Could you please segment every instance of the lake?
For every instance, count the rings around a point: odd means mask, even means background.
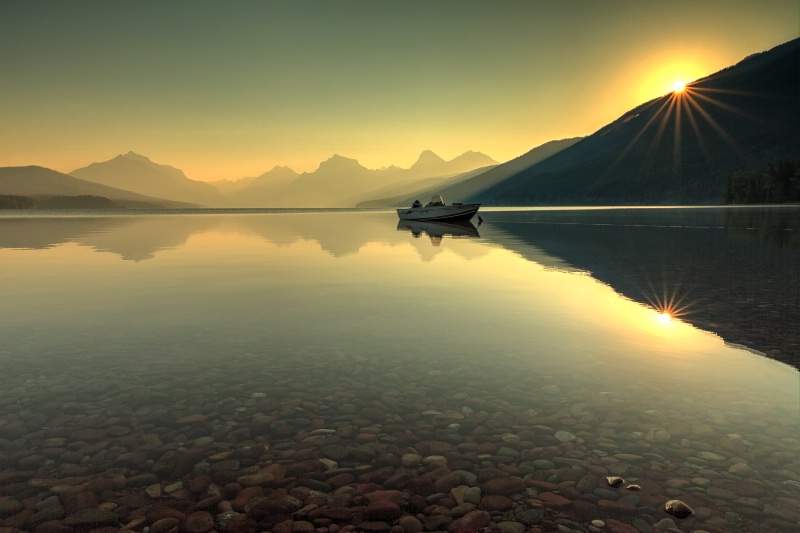
[[[526,531],[796,531],[800,517],[800,233],[800,208],[483,209],[481,225],[406,224],[390,211],[251,210],[148,212],[0,212],[0,526],[39,533],[99,529],[162,532],[313,532]],[[689,515],[664,510],[675,499],[692,508]]]

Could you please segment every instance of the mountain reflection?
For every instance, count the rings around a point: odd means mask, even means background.
[[[156,258],[162,251],[181,248],[193,237],[212,233],[251,236],[280,247],[303,241],[317,242],[321,249],[337,259],[360,253],[370,242],[396,246],[412,246],[423,262],[449,251],[464,259],[479,258],[499,246],[547,268],[589,274],[627,298],[722,337],[727,342],[750,347],[777,359],[800,367],[800,211],[796,208],[727,208],[486,211],[480,233],[473,224],[397,223],[393,213],[381,212],[340,213],[320,212],[184,215],[127,215],[72,217],[0,217],[0,248],[44,249],[71,242],[101,252],[115,253],[125,260],[141,261]]]

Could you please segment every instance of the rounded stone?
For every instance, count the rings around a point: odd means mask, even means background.
[[[214,517],[209,512],[203,511],[196,511],[186,516],[179,526],[179,531],[183,533],[207,533],[214,529],[215,524]]]

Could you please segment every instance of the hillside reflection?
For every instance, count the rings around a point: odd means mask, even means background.
[[[534,252],[560,258],[569,267],[587,272],[625,297],[661,311],[668,307],[677,318],[719,335],[727,342],[749,347],[800,368],[800,211],[796,207],[778,208],[677,209],[620,209],[573,211],[496,212],[488,216],[482,232],[484,238],[516,250],[526,257]]]

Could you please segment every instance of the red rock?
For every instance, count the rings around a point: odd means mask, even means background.
[[[584,500],[577,499],[572,502],[571,514],[580,522],[588,522],[600,516],[597,506],[594,504]]]
[[[70,527],[64,525],[59,521],[50,521],[39,524],[33,531],[33,533],[72,533],[73,529]]]
[[[233,516],[229,522],[225,531],[227,533],[255,533],[258,531],[256,522],[251,517],[246,514],[240,514]]]
[[[491,479],[482,484],[482,490],[489,494],[511,495],[517,493],[524,492],[526,488],[526,484],[523,479],[515,476],[511,476],[506,478],[499,478]]]
[[[96,478],[89,481],[84,485],[84,489],[95,493],[99,494],[107,490],[114,490],[114,484],[112,478],[100,478]]]
[[[377,500],[372,502],[362,510],[362,517],[368,521],[375,521],[392,522],[397,519],[403,514],[399,506],[391,501],[385,500]]]
[[[106,436],[107,432],[106,430],[98,429],[82,429],[74,431],[70,436],[70,439],[80,441],[98,441],[102,439]]]
[[[172,468],[172,479],[180,479],[190,472],[196,463],[208,449],[204,447],[194,447],[185,452],[177,457]]]
[[[469,512],[462,517],[451,522],[447,528],[448,532],[452,533],[458,530],[478,531],[487,526],[491,521],[491,516],[486,511],[480,510],[475,510]]]
[[[119,522],[119,517],[113,512],[101,509],[83,509],[69,516],[61,522],[65,525],[81,529],[92,529],[105,526],[118,526]]]
[[[326,482],[335,490],[355,482],[356,478],[352,474],[348,473],[342,473],[327,479]]]
[[[610,533],[640,533],[638,529],[635,527],[610,518],[605,520],[606,524],[606,530]]]
[[[462,478],[460,472],[448,472],[434,481],[434,488],[436,492],[448,493],[453,488],[462,484]]]
[[[526,481],[526,485],[532,488],[548,491],[556,491],[561,490],[561,486],[556,484],[538,480],[534,479],[530,479]]]
[[[271,533],[293,533],[293,520],[289,519],[290,520],[285,520],[279,523],[272,527]]]
[[[511,509],[513,505],[513,503],[511,499],[505,496],[499,495],[487,495],[482,497],[480,503],[480,507],[484,510],[491,512],[496,511],[503,511]]]
[[[7,528],[20,529],[24,529],[25,526],[28,520],[35,513],[31,510],[24,510],[9,517],[3,518],[2,525]]]
[[[560,495],[550,492],[542,492],[536,498],[540,500],[545,503],[545,505],[549,507],[560,508],[564,508],[570,505],[572,502],[566,498]]]
[[[430,516],[425,516],[423,520],[423,526],[426,531],[439,531],[447,528],[452,522],[452,518],[448,516],[444,515],[432,515]]]
[[[352,511],[348,508],[322,508],[311,512],[311,518],[325,518],[337,522],[345,522],[349,521],[352,515]]]
[[[398,490],[380,490],[365,494],[365,496],[369,502],[387,501],[393,503],[398,506],[402,506],[408,501],[408,495]]]
[[[258,486],[248,487],[241,490],[236,496],[232,503],[233,509],[239,512],[243,512],[248,503],[252,499],[255,497],[261,497],[265,495],[265,492],[263,488]]]
[[[174,528],[178,527],[180,520],[176,518],[164,518],[155,522],[150,526],[149,533],[165,533]]]
[[[178,510],[167,507],[155,507],[145,514],[148,523],[152,524],[164,518],[175,518],[180,521],[184,519],[185,515],[184,513]]]
[[[178,419],[175,423],[179,425],[191,424],[205,421],[209,418],[205,415],[201,414],[192,414]]]
[[[207,533],[213,529],[214,529],[214,517],[209,513],[205,511],[197,511],[186,516],[179,526],[179,531],[183,533]]]
[[[615,516],[625,516],[633,513],[636,509],[636,507],[629,503],[625,502],[608,500],[606,499],[601,499],[596,503],[599,509],[608,515]]]
[[[203,475],[191,479],[186,482],[186,487],[189,492],[193,494],[198,494],[204,491],[208,488],[211,483],[211,477]]]
[[[81,510],[96,508],[99,504],[98,496],[93,492],[86,491],[81,488],[67,490],[58,495],[67,515],[71,515]]]

